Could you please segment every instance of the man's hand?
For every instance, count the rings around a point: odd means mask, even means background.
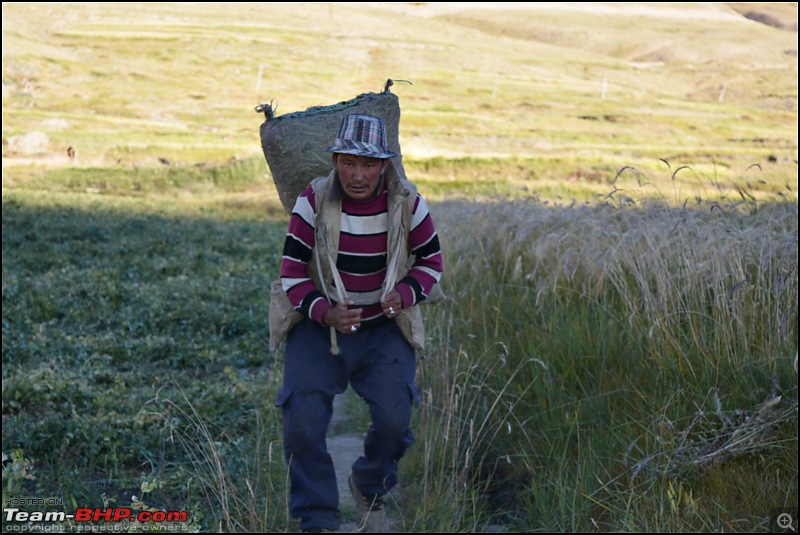
[[[343,303],[339,303],[327,310],[324,314],[322,319],[324,324],[333,327],[338,331],[344,334],[351,334],[357,332],[360,327],[362,308],[347,308],[353,304],[352,300],[348,300]]]
[[[395,288],[387,293],[385,300],[382,303],[383,313],[389,318],[395,318],[399,314],[402,309],[402,300],[399,293]]]

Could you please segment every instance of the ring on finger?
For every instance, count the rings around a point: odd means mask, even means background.
[[[396,314],[396,313],[393,307],[390,307],[389,309],[389,313],[393,315]]]
[[[353,333],[357,332],[357,327],[355,325],[351,325],[350,328],[350,332],[354,332]]]

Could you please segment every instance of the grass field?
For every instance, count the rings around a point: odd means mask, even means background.
[[[3,3],[3,500],[24,510],[71,511],[79,507],[131,507],[136,510],[188,512],[179,530],[286,532],[297,528],[286,512],[287,480],[275,396],[281,380],[282,354],[268,354],[268,286],[277,275],[287,221],[261,152],[255,105],[273,100],[281,114],[352,98],[394,79],[402,109],[401,136],[405,169],[429,201],[445,251],[447,303],[424,308],[429,344],[417,378],[424,398],[413,418],[417,442],[402,463],[401,486],[391,507],[406,532],[531,531],[769,531],[776,510],[797,504],[797,4],[592,4],[577,10],[565,4],[359,4],[58,4]],[[753,9],[788,24],[782,29],[743,17]],[[37,524],[3,518],[4,531]],[[364,422],[357,414],[349,422],[356,432]]]

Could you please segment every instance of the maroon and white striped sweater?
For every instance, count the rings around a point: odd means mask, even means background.
[[[366,201],[354,201],[343,196],[339,250],[336,265],[349,298],[362,310],[362,329],[385,321],[380,301],[382,284],[387,272],[388,190],[384,187],[380,194]],[[298,198],[291,216],[283,252],[280,274],[283,288],[296,310],[321,324],[323,315],[331,306],[321,291],[315,288],[308,271],[308,264],[311,260],[314,243],[316,209],[314,190],[310,185]],[[437,234],[431,217],[423,198],[418,194],[412,212],[409,244],[415,260],[408,274],[399,281],[396,287],[401,296],[404,309],[416,304],[426,298],[434,284],[439,281],[443,268],[443,259]]]

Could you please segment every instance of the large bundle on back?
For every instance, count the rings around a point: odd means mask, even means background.
[[[389,79],[382,93],[364,93],[351,100],[328,106],[311,107],[304,111],[276,117],[272,106],[261,105],[256,110],[265,113],[266,118],[260,129],[262,148],[283,206],[287,213],[291,213],[297,197],[314,178],[328,175],[332,169],[331,154],[325,150],[333,145],[343,119],[347,114],[362,113],[376,116],[382,119],[386,127],[388,148],[397,154],[392,160],[400,176],[405,179],[398,136],[399,132],[400,108],[397,96],[388,91],[393,82]]]

